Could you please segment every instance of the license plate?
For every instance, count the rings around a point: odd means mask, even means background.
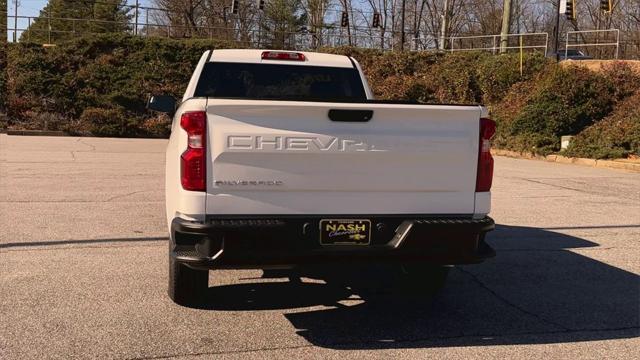
[[[324,219],[320,221],[320,243],[323,245],[366,245],[370,244],[371,236],[371,224],[370,220],[354,219]]]

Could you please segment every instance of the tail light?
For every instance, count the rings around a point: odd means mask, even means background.
[[[269,51],[264,51],[261,55],[261,60],[279,60],[302,61],[306,61],[304,54],[295,52],[293,52]]]
[[[490,191],[492,184],[494,161],[490,152],[491,144],[491,139],[495,133],[496,128],[496,124],[493,120],[486,118],[480,118],[480,132],[478,162],[476,188],[476,192],[485,192]]]
[[[181,155],[181,182],[182,186],[185,190],[196,191],[206,191],[206,112],[187,112],[181,115],[180,125],[188,133],[188,145],[187,150]]]

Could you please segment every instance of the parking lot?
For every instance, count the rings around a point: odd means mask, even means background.
[[[260,270],[211,272],[209,295],[217,301],[198,310],[174,305],[166,295],[167,269],[167,234],[164,213],[164,140],[51,137],[20,137],[0,135],[0,359],[49,358],[283,358],[491,358],[637,358],[640,342],[640,173],[496,157],[492,215],[498,225],[487,241],[498,250],[497,257],[483,264],[454,268],[444,291],[433,298],[386,291],[380,269],[364,269],[361,273],[326,274],[296,283],[284,278],[263,278]]]

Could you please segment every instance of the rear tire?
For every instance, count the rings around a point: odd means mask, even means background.
[[[435,294],[443,288],[451,268],[451,266],[439,266],[420,264],[402,264],[400,267],[401,285],[404,290],[412,293],[431,294]]]
[[[198,270],[190,268],[185,265],[179,263],[174,258],[170,256],[169,263],[169,276],[168,293],[170,298],[177,304],[187,306],[197,304],[202,301],[208,287],[208,280],[209,270]]]

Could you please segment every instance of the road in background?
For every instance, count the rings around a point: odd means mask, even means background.
[[[530,357],[630,359],[640,346],[640,175],[620,171],[497,157],[492,214],[498,226],[488,239],[498,252],[497,257],[483,264],[455,268],[443,293],[431,299],[412,294],[387,292],[385,272],[375,268],[358,273],[326,273],[292,284],[285,278],[261,278],[262,271],[211,271],[209,295],[217,300],[206,309],[192,309],[174,305],[166,295],[167,249],[163,197],[163,170],[165,140],[25,137],[0,136],[0,359],[92,357],[105,358],[261,358],[270,357],[325,358],[424,358],[431,356],[455,358]]]

